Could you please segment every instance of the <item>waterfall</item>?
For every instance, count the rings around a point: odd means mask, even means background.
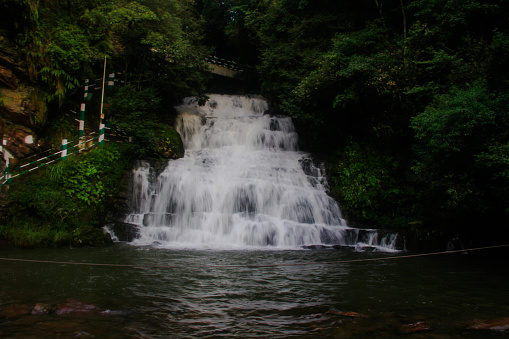
[[[179,113],[175,126],[182,138],[186,150],[184,158],[169,161],[165,169],[158,173],[146,162],[142,162],[132,173],[132,187],[131,212],[124,221],[139,226],[139,234],[134,244],[157,244],[170,247],[228,248],[265,247],[290,248],[314,245],[373,246],[389,249],[394,247],[394,240],[388,241],[388,237],[378,240],[378,233],[374,230],[364,230],[348,227],[336,202],[327,193],[327,183],[322,169],[314,166],[306,153],[298,151],[298,137],[290,118],[265,114],[269,107],[264,99],[242,96],[211,95],[205,106],[199,106],[195,98],[189,98],[177,109]]]

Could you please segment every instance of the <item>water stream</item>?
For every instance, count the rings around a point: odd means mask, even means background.
[[[327,184],[323,171],[310,161],[308,154],[298,151],[298,137],[290,118],[265,114],[269,106],[264,99],[242,96],[211,95],[205,106],[199,106],[194,98],[187,99],[183,105],[177,108],[180,113],[175,127],[182,137],[186,151],[184,158],[170,162],[160,174],[146,162],[140,164],[133,172],[132,213],[126,217],[126,222],[139,226],[139,237],[133,242],[139,245],[154,244],[164,247],[222,248],[272,247],[281,248],[293,248],[301,246],[354,246],[360,249],[366,247],[394,251],[397,235],[393,234],[382,236],[375,230],[362,230],[349,227],[342,217],[339,206],[327,193]]]
[[[110,266],[79,266],[59,264],[0,261],[0,338],[306,338],[507,338],[509,329],[474,330],[477,323],[492,323],[502,318],[509,325],[509,273],[506,266],[507,251],[486,256],[475,253],[374,261],[368,260],[380,257],[394,258],[403,254],[382,252],[358,252],[348,248],[309,250],[223,250],[169,249],[120,243],[104,248],[54,249],[23,250],[19,249],[0,249],[0,257],[66,262],[113,264]],[[96,307],[60,314],[56,311],[68,298]],[[47,314],[31,315],[37,303],[49,304],[52,308]],[[406,334],[405,330],[421,322],[430,329],[414,334]],[[135,265],[130,267],[114,265]],[[250,267],[255,264],[263,267]]]

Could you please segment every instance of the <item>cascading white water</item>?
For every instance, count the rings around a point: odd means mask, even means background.
[[[285,248],[312,245],[358,245],[363,242],[375,247],[384,241],[377,242],[374,235],[377,231],[363,230],[365,241],[361,239],[359,230],[347,226],[336,202],[326,194],[326,182],[319,168],[312,167],[305,172],[302,163],[312,166],[306,159],[307,155],[297,150],[297,136],[290,118],[270,116],[265,113],[269,107],[264,99],[239,96],[212,95],[205,106],[199,106],[194,98],[187,99],[183,105],[177,108],[180,113],[177,119],[176,128],[182,137],[186,151],[183,158],[171,161],[161,173],[156,175],[148,163],[143,163],[133,171],[132,213],[126,217],[126,222],[139,225],[139,236],[135,243],[140,244],[157,243],[164,246],[221,247],[252,247],[269,246]],[[394,244],[384,244],[384,248],[392,248]]]

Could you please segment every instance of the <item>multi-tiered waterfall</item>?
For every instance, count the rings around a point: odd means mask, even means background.
[[[180,107],[176,127],[183,140],[186,152],[183,158],[169,162],[164,170],[158,173],[146,163],[142,163],[133,172],[132,212],[125,221],[139,226],[138,244],[149,244],[156,243],[164,246],[229,248],[242,247],[295,247],[311,245],[335,245],[370,246],[391,248],[394,237],[379,239],[376,231],[355,229],[348,227],[337,204],[326,192],[326,181],[321,170],[313,166],[305,153],[297,151],[297,136],[290,118],[266,115],[268,107],[264,99],[234,96],[212,95],[205,106],[198,106],[196,99],[189,99]]]

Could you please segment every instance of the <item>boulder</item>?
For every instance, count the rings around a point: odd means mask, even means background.
[[[52,313],[54,309],[52,305],[43,303],[37,303],[34,307],[31,312],[31,315],[42,315]]]
[[[139,234],[139,228],[137,225],[121,222],[113,222],[115,223],[107,224],[106,228],[111,234],[115,241],[119,241],[130,242],[138,238]]]
[[[5,150],[14,158],[21,158],[27,155],[39,151],[39,145],[36,135],[36,126],[41,126],[46,121],[47,115],[46,105],[44,99],[45,94],[33,86],[29,85],[29,81],[28,72],[21,62],[21,59],[17,51],[6,39],[1,40],[3,48],[0,51],[0,139],[7,140],[7,145],[2,145]]]

